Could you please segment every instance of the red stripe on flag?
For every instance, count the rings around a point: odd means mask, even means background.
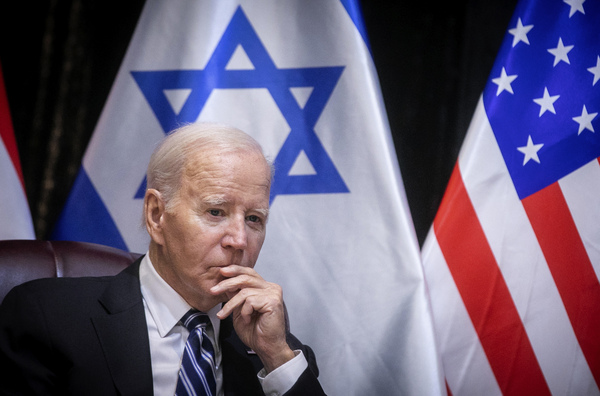
[[[516,395],[533,394],[538,395],[551,394],[511,295],[494,257],[471,201],[466,190],[457,164],[454,170],[434,223],[434,231],[445,259],[477,333],[500,388],[505,395]]]
[[[0,66],[0,139],[3,141],[15,169],[24,189],[24,182],[16,143],[9,108],[2,71],[1,63]]]
[[[451,391],[448,385],[447,381],[445,381],[446,390],[447,392],[447,396],[453,396]]]
[[[538,240],[568,315],[575,334],[596,382],[600,387],[600,284],[590,261],[563,194],[558,183],[554,183],[542,190],[522,200],[523,204]]]

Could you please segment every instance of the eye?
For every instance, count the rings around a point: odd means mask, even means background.
[[[210,215],[215,216],[221,216],[222,214],[222,210],[216,209],[209,209],[208,212]]]
[[[262,221],[260,220],[262,219],[258,216],[256,215],[249,215],[248,217],[247,215],[247,220],[254,223]]]

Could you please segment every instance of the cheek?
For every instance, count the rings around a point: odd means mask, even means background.
[[[227,256],[223,254],[223,250],[220,244],[220,239],[210,233],[203,233],[194,238],[190,238],[182,244],[184,251],[180,258],[180,264],[186,268],[186,273],[191,274],[191,276],[197,278],[201,276],[211,278],[217,277],[219,270],[216,266],[222,266]]]
[[[254,263],[257,259],[261,250],[265,238],[265,234],[261,233],[255,238],[250,238],[247,251],[246,252],[248,256],[252,261],[252,266],[254,266]]]
[[[184,251],[186,256],[192,257],[196,260],[200,260],[211,253],[219,244],[222,237],[221,233],[217,228],[203,227],[190,227],[190,229],[181,235],[181,240],[178,242]]]
[[[254,235],[252,239],[254,245],[255,244],[256,246],[258,251],[259,250],[260,251],[265,240],[266,234],[266,230],[262,229],[264,230],[258,231],[257,231],[256,235]]]

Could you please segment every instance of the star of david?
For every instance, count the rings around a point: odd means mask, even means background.
[[[238,7],[204,70],[131,71],[132,75],[157,118],[164,132],[167,133],[182,123],[190,123],[197,120],[213,89],[245,89],[266,88],[289,125],[291,130],[274,161],[276,170],[271,188],[270,203],[278,195],[299,194],[347,193],[349,190],[316,134],[314,128],[340,77],[344,67],[277,68],[243,11]],[[226,70],[226,66],[239,45],[243,48],[254,67],[250,70]],[[180,111],[176,115],[164,92],[173,89],[187,89],[191,91]],[[296,160],[303,151],[316,172],[309,175],[291,175],[290,171]],[[313,90],[303,108],[299,106],[290,88],[309,87]],[[134,198],[143,198],[146,186],[145,178]]]

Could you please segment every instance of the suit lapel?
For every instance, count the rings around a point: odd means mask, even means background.
[[[151,395],[153,391],[152,374],[149,342],[139,280],[139,270],[140,258],[125,270],[116,276],[100,299],[101,303],[107,311],[107,315],[98,316],[92,319],[115,385],[122,395]]]

